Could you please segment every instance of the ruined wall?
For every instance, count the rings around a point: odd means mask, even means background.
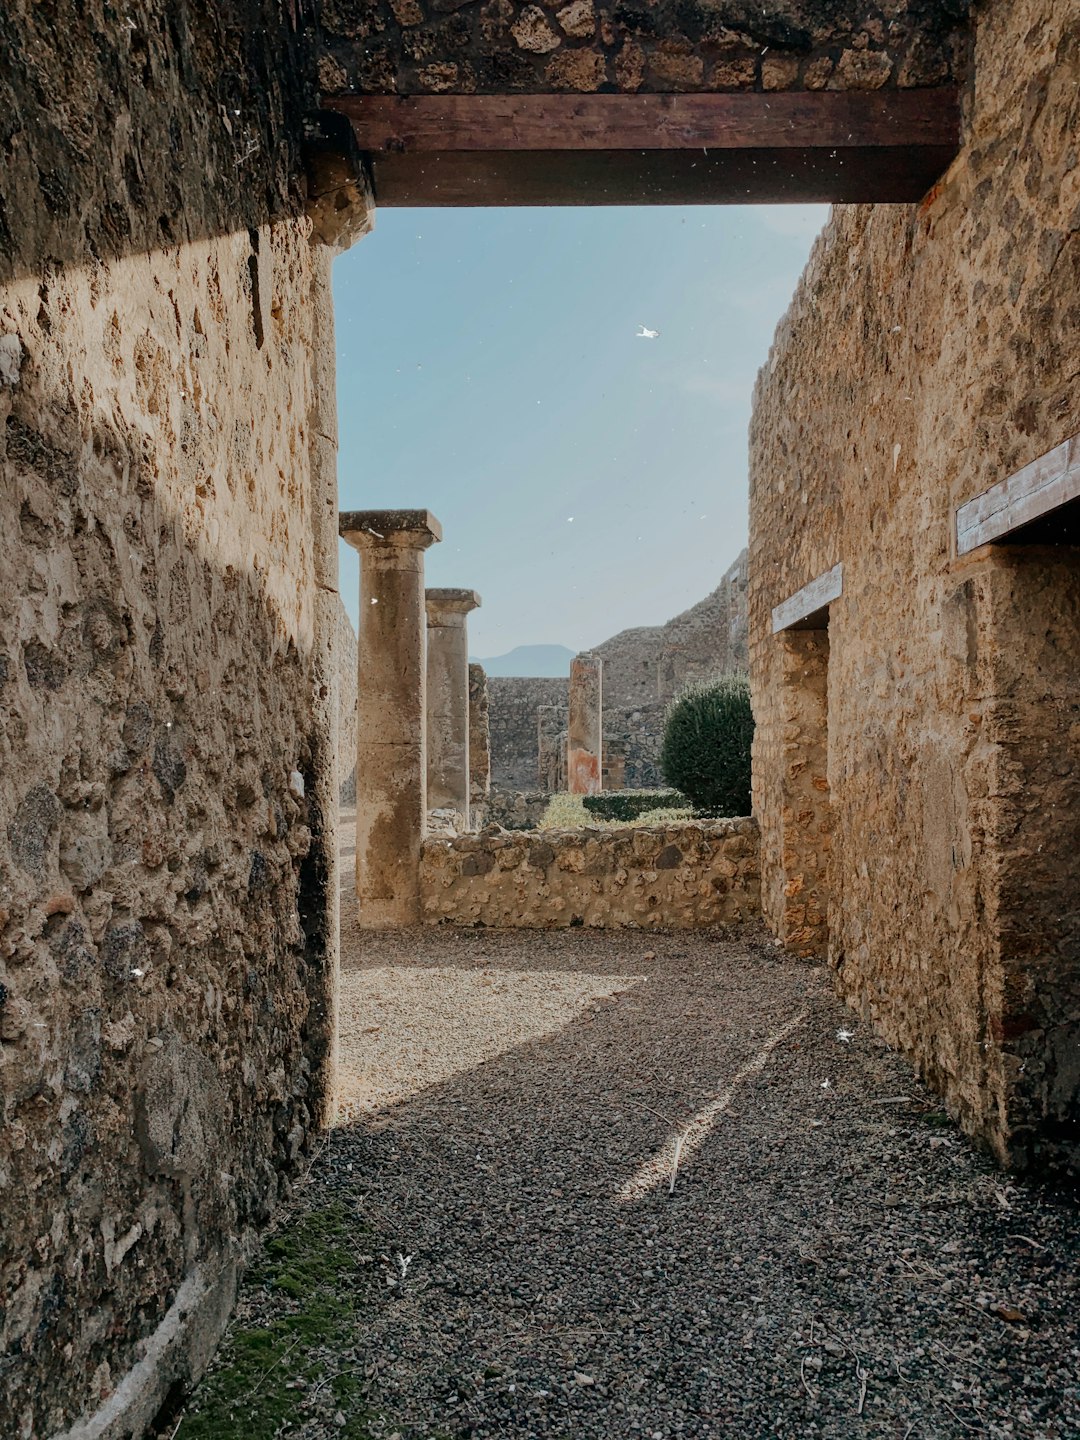
[[[603,692],[605,760],[605,785],[609,788],[655,788],[663,784],[658,762],[667,704],[685,685],[747,666],[747,551],[742,551],[711,595],[662,626],[626,629],[594,649],[604,662]],[[565,789],[559,767],[566,761],[559,751],[558,717],[542,707],[567,707],[567,680],[491,678],[493,779],[500,790]],[[539,734],[541,718],[550,734]]]
[[[630,710],[671,699],[687,684],[747,667],[747,553],[744,549],[726,572],[713,593],[661,626],[639,627],[621,632],[594,649],[604,661],[605,707]]]
[[[1075,892],[1080,877],[1076,825],[1076,550],[1049,556],[1006,546],[955,558],[954,508],[1080,430],[1075,360],[1080,329],[1080,177],[1074,145],[1080,125],[1080,16],[1051,0],[977,8],[975,67],[963,153],[923,206],[838,211],[818,244],[758,383],[751,440],[751,658],[756,718],[755,809],[762,827],[765,906],[774,923],[784,883],[782,763],[785,741],[783,646],[770,632],[770,608],[841,560],[845,593],[829,607],[827,734],[833,837],[829,935],[838,985],[945,1095],[966,1128],[1014,1163],[1075,1164],[1077,1135]]]
[[[683,929],[743,921],[759,913],[757,827],[752,820],[742,819],[623,829],[497,833],[426,841],[421,864],[425,922],[533,928],[584,926]]]
[[[568,680],[564,678],[493,677],[488,678],[491,763],[491,781],[493,789],[507,791],[528,791],[536,788],[538,775],[538,711],[542,705],[566,707],[568,698]]]
[[[0,393],[0,837],[0,1427],[6,1435],[53,1436],[102,1407],[124,1434],[142,1431],[170,1386],[204,1364],[231,1302],[235,1266],[252,1231],[265,1223],[325,1112],[333,1029],[333,935],[325,891],[335,889],[331,726],[316,697],[331,652],[317,595],[327,497],[314,491],[309,453],[313,429],[333,446],[332,362],[326,395],[323,265],[310,245],[298,188],[288,19],[276,6],[133,4],[119,16],[94,2],[57,18],[18,0],[0,10],[0,111],[6,161],[0,171],[0,327],[10,365]]]
[[[932,85],[950,77],[956,65],[955,27],[967,11],[967,0],[875,0],[839,5],[833,0],[781,0],[764,7],[759,0],[716,0],[713,4],[647,5],[631,0],[546,0],[543,5],[507,0],[471,7],[448,0],[381,0],[373,5],[354,0],[329,0],[321,6],[322,42],[319,75],[325,91],[398,94],[590,91],[654,92],[796,88],[868,89]]]

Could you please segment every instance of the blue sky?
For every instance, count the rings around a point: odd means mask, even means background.
[[[495,656],[519,644],[549,643],[584,649],[629,626],[661,623],[709,593],[746,541],[746,436],[753,382],[827,211],[824,207],[609,208],[382,210],[373,234],[334,262],[340,429],[340,508],[427,507],[443,522],[444,541],[426,552],[428,585],[476,588],[485,604],[470,616],[470,651]],[[356,624],[359,558],[341,546],[342,596]],[[660,332],[655,340],[634,338],[639,324]]]

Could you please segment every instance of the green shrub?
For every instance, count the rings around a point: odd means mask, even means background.
[[[607,792],[583,797],[584,807],[589,814],[603,820],[626,822],[634,820],[650,811],[685,808],[686,798],[676,791],[670,790],[637,791],[631,790]]]
[[[698,810],[726,817],[749,815],[751,807],[751,744],[754,731],[748,680],[744,675],[728,675],[717,680],[689,687],[673,703],[667,715],[659,765],[666,780],[688,797]]]

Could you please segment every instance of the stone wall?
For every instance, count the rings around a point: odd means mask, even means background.
[[[491,791],[485,809],[485,823],[498,825],[510,830],[535,829],[547,809],[552,797],[550,792]]]
[[[744,819],[637,828],[506,833],[490,832],[448,840],[426,840],[421,864],[425,922],[529,928],[580,926],[684,929],[743,921],[760,913],[756,823]]]
[[[589,91],[673,91],[913,87],[938,83],[952,74],[957,60],[953,31],[967,10],[967,0],[879,0],[837,5],[834,0],[781,0],[766,7],[757,0],[728,0],[666,8],[606,0],[546,0],[544,7],[517,0],[466,8],[449,0],[382,0],[373,6],[356,0],[335,0],[322,6],[323,47],[319,77],[326,91],[406,94]]]
[[[744,549],[724,575],[716,589],[702,601],[661,626],[643,627],[623,631],[594,649],[604,662],[605,708],[628,709],[671,700],[688,684],[747,667],[747,553]]]
[[[334,449],[332,334],[325,333],[328,269],[304,218],[288,18],[279,5],[142,3],[121,15],[95,2],[49,15],[28,0],[0,7],[0,102],[6,144],[0,175],[0,325],[6,361],[0,392],[0,856],[0,1429],[7,1435],[52,1437],[94,1411],[119,1434],[142,1433],[170,1385],[204,1364],[231,1302],[236,1263],[283,1193],[328,1109],[332,1071],[335,871],[333,715],[333,640],[322,598],[332,590],[334,496],[318,490],[312,444]]]
[[[955,509],[1080,430],[1076,359],[1080,329],[1080,195],[1075,138],[1080,131],[1080,15],[1052,0],[1018,0],[975,10],[975,68],[961,157],[920,207],[840,210],[822,235],[758,382],[751,436],[751,658],[756,718],[755,807],[762,827],[765,909],[774,926],[798,932],[792,890],[810,876],[827,914],[828,952],[841,990],[940,1089],[966,1129],[1014,1164],[1080,1165],[1080,955],[1076,941],[1078,754],[1080,566],[1075,548],[986,547],[956,558]],[[771,608],[841,561],[844,593],[831,605],[818,658],[826,705],[814,704],[784,639],[771,635]],[[832,797],[828,822],[802,825],[791,770],[805,766]]]
[[[687,684],[747,667],[747,551],[742,551],[711,595],[662,626],[626,629],[594,649],[603,661],[605,784],[608,788],[657,788],[663,784],[658,764],[667,705]],[[565,736],[556,728],[559,716],[541,707],[554,707],[562,712],[562,732],[566,729],[567,681],[527,678],[491,678],[493,780],[500,789],[565,789]]]
[[[568,680],[564,678],[492,677],[488,678],[492,787],[497,790],[520,791],[536,789],[538,777],[538,710],[543,705],[566,707],[568,698]]]

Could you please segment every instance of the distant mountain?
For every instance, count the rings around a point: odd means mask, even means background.
[[[577,652],[560,645],[526,645],[517,647],[503,655],[478,661],[490,677],[568,677],[571,661]]]

